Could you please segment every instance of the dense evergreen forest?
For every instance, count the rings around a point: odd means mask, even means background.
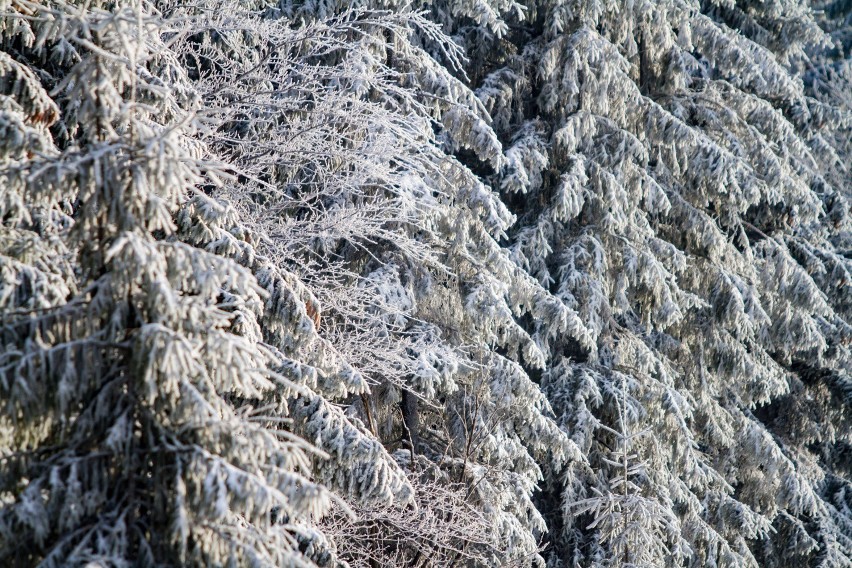
[[[0,566],[14,568],[229,567],[852,568],[852,1],[839,0],[0,0]]]

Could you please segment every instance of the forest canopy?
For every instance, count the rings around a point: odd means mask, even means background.
[[[14,567],[596,567],[852,567],[852,4],[847,0],[316,0],[0,0],[0,565]]]

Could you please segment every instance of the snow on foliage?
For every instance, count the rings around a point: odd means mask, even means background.
[[[852,182],[852,68],[849,2],[645,0],[635,2],[539,0],[326,1],[210,0],[187,4],[168,0],[103,2],[0,0],[0,564],[191,566],[851,566],[852,558],[848,404],[852,401]]]

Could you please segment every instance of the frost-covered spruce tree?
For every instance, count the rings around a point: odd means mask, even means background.
[[[589,350],[571,337],[551,342],[542,385],[564,428],[588,458],[564,470],[550,472],[539,505],[550,523],[551,565],[673,565],[760,566],[846,565],[852,553],[843,459],[849,433],[844,407],[848,402],[850,262],[843,243],[849,228],[849,176],[837,141],[849,140],[849,108],[805,88],[800,69],[828,43],[807,5],[797,2],[589,2],[489,3],[505,24],[500,27],[464,18],[444,18],[449,33],[462,41],[471,59],[467,69],[503,145],[504,164],[485,175],[519,217],[509,234],[513,258],[582,318],[596,345]],[[624,537],[639,522],[654,545],[624,547]],[[617,475],[627,439],[633,454],[630,479]],[[629,511],[616,501],[647,504]]]
[[[821,27],[828,33],[833,45],[830,49],[811,52],[801,65],[802,72],[808,94],[829,105],[842,107],[848,109],[852,108],[852,4],[842,0],[827,0],[813,3]],[[837,155],[839,161],[847,167],[841,168],[840,173],[847,176],[835,182],[848,196],[850,191],[849,184],[844,182],[849,176],[849,164],[852,164],[852,141],[848,135],[849,127],[841,122],[827,121],[822,124],[820,135]],[[842,231],[837,231],[833,238],[843,238]],[[840,248],[848,250],[850,246],[848,242]]]
[[[351,422],[332,401],[369,389],[358,367],[351,365],[340,344],[320,336],[317,331],[332,323],[324,297],[315,295],[308,274],[329,286],[338,286],[336,270],[325,268],[327,251],[316,247],[317,227],[310,214],[318,201],[353,183],[355,173],[343,165],[350,159],[370,160],[342,144],[343,127],[367,128],[369,117],[350,107],[351,99],[344,89],[329,89],[325,82],[349,80],[350,70],[341,65],[305,68],[329,51],[338,52],[348,45],[345,38],[362,24],[343,21],[320,23],[312,27],[293,29],[287,20],[265,16],[254,6],[211,2],[202,11],[173,12],[195,20],[201,32],[187,37],[177,47],[202,99],[203,118],[219,126],[200,135],[234,176],[212,192],[232,199],[250,221],[244,237],[270,255],[238,256],[239,263],[251,267],[271,296],[266,310],[274,315],[286,308],[281,322],[264,315],[263,330],[266,341],[277,348],[287,363],[286,374],[303,387],[293,401],[294,428],[332,456],[317,463],[317,476],[343,495],[386,504],[411,502],[411,486],[391,455],[356,422]],[[379,228],[386,212],[379,205],[324,219],[318,231],[334,232],[336,224],[345,223],[341,230],[366,237]],[[357,300],[348,306],[357,313],[368,311]],[[311,189],[304,196],[290,193],[303,185]],[[286,49],[293,47],[294,59],[286,59]]]
[[[308,475],[313,446],[279,427],[287,412],[287,400],[302,389],[287,378],[287,360],[277,348],[264,342],[263,331],[274,320],[297,336],[296,324],[265,306],[285,292],[264,290],[250,267],[233,261],[253,253],[235,211],[199,190],[222,175],[198,141],[197,129],[211,126],[195,115],[199,100],[180,62],[164,39],[173,38],[183,22],[167,20],[148,3],[45,3],[18,0],[0,3],[0,220],[0,491],[0,564],[7,566],[300,566],[322,561],[330,556],[311,521],[328,507],[329,493]]]
[[[308,363],[318,372],[305,385],[322,398],[301,397],[293,403],[294,429],[333,457],[315,464],[319,478],[347,499],[359,519],[349,528],[333,523],[335,535],[358,535],[362,543],[338,543],[351,563],[366,562],[367,554],[380,564],[411,562],[493,564],[507,557],[527,565],[535,560],[544,523],[530,500],[544,464],[555,468],[579,455],[550,417],[549,404],[518,362],[541,366],[545,342],[566,332],[584,342],[585,332],[578,318],[514,263],[498,243],[514,220],[492,191],[444,150],[451,141],[499,164],[500,149],[472,92],[419,46],[423,42],[443,51],[440,56],[461,69],[455,49],[435,25],[413,12],[347,11],[313,12],[278,6],[263,12],[228,3],[207,12],[218,15],[202,26],[216,32],[190,37],[182,48],[207,108],[225,128],[208,133],[207,142],[240,172],[223,190],[254,223],[253,228],[265,256],[304,285],[313,322],[303,341],[286,347],[286,355]],[[420,506],[423,519],[443,520],[451,538],[418,529],[422,525],[391,522],[408,514],[388,507]],[[542,324],[533,337],[517,323],[522,316]],[[481,518],[494,518],[493,530],[481,532]],[[374,466],[391,460],[386,470]]]

